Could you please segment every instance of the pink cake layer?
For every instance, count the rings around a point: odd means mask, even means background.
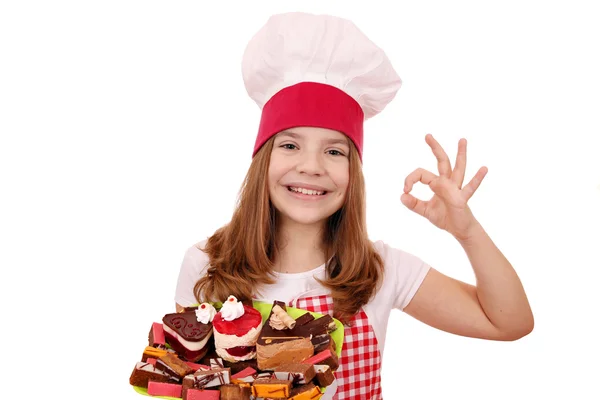
[[[165,338],[164,334],[163,325],[160,323],[154,322],[152,326],[152,328],[154,344],[165,345]]]
[[[181,398],[182,394],[182,384],[164,383],[152,381],[149,381],[148,384],[147,393],[152,396],[168,396],[172,397]]]
[[[189,361],[184,361],[187,365],[194,369],[194,371],[201,370],[207,370],[211,369],[209,366],[201,364],[194,363]]]
[[[332,356],[331,350],[327,349],[302,362],[302,363],[311,364],[318,364],[330,357]]]
[[[220,390],[211,390],[191,389],[187,389],[187,400],[220,400]]]
[[[231,379],[239,379],[247,377],[252,375],[256,373],[257,371],[254,369],[250,367],[248,367],[243,370],[231,376]]]

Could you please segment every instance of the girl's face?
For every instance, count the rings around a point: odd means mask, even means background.
[[[303,224],[320,224],[342,207],[349,181],[349,140],[344,134],[329,129],[310,127],[298,127],[282,131],[276,135],[269,165],[268,180],[270,200],[283,218]]]

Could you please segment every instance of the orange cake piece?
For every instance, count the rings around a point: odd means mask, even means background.
[[[299,386],[292,389],[290,395],[289,400],[316,400],[321,398],[323,394],[319,388],[312,383],[310,383],[303,385]]]
[[[146,346],[142,356],[142,361],[146,362],[148,358],[151,358],[158,359],[163,356],[169,353],[169,351],[165,349],[161,349],[150,346]]]
[[[255,380],[252,386],[252,396],[259,398],[282,399],[287,399],[290,394],[292,386],[292,382],[288,380],[270,379],[259,379]]]

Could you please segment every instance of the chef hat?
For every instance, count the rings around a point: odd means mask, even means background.
[[[342,132],[354,142],[362,159],[363,137],[363,122],[381,112],[395,96],[402,82],[384,52],[365,36],[351,21],[333,16],[293,12],[271,16],[265,24],[248,43],[243,56],[242,73],[246,90],[262,111],[258,134],[256,139],[253,156],[268,139],[282,130],[302,126],[322,127]]]

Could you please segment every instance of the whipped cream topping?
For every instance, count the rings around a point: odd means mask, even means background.
[[[203,303],[195,310],[197,321],[206,324],[213,321],[213,319],[217,312],[215,308],[211,304],[207,303]]]
[[[269,320],[269,324],[273,329],[280,330],[286,329],[287,327],[283,321],[277,314],[273,313],[270,318]]]
[[[236,319],[244,315],[245,311],[243,305],[243,303],[238,301],[236,297],[231,294],[224,303],[220,311],[222,318],[226,321],[231,321]]]

